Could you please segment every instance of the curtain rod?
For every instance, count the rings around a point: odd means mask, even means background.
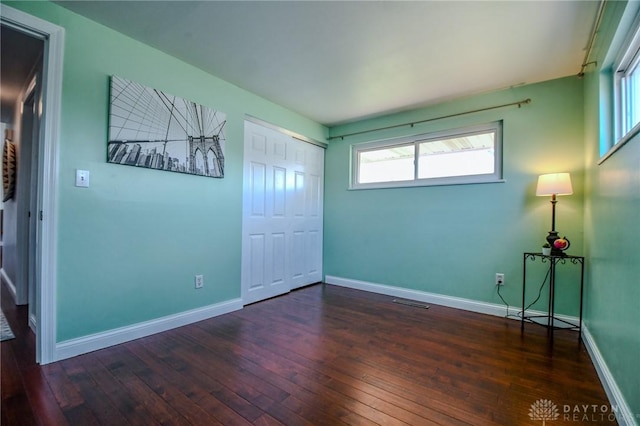
[[[595,23],[591,33],[587,47],[585,56],[582,63],[580,71],[577,76],[580,78],[584,78],[584,72],[587,66],[591,64],[597,64],[597,62],[595,61],[588,62],[589,58],[591,54],[596,37],[600,27],[606,3],[606,0],[601,0],[597,14]]]
[[[511,103],[477,109],[468,111],[441,116],[418,121],[410,122],[394,125],[361,131],[340,135],[328,137],[327,140],[342,139],[343,141],[345,137],[369,133],[384,130],[407,126],[413,127],[414,125],[449,118],[470,114],[517,105],[519,109],[524,104],[530,104],[532,99],[528,98],[527,99]]]

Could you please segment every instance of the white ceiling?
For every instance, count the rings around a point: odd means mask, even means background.
[[[579,73],[598,7],[597,1],[348,1],[57,1],[63,6],[185,61],[221,78],[326,125],[333,125],[521,84],[538,82]]]

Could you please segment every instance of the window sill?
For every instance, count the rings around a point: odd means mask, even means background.
[[[504,183],[505,179],[485,178],[469,181],[470,180],[462,181],[451,181],[449,177],[447,181],[431,179],[408,181],[392,182],[365,184],[359,184],[357,185],[351,184],[348,189],[349,191],[358,190],[384,189],[401,188],[424,187],[440,186],[467,185],[499,183]]]
[[[597,164],[600,165],[602,164],[623,146],[632,139],[640,134],[640,124],[638,124],[623,137],[604,154],[600,159]]]

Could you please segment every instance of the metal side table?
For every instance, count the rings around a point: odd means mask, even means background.
[[[545,326],[550,330],[552,340],[554,328],[578,330],[579,334],[579,340],[581,340],[583,305],[584,275],[584,256],[565,255],[561,256],[549,255],[544,255],[541,253],[525,252],[523,256],[523,279],[522,302],[521,331],[524,332],[524,325],[525,321]],[[557,265],[566,265],[568,264],[580,265],[580,296],[579,323],[577,324],[556,317],[554,312],[555,304],[555,295],[556,279],[555,274]],[[527,261],[537,262],[539,259],[541,263],[549,263],[549,297],[548,310],[546,315],[526,315],[524,309],[526,306],[525,302],[527,274]],[[535,318],[547,318],[546,325],[532,320]],[[568,327],[555,327],[555,321],[559,321],[568,325]]]

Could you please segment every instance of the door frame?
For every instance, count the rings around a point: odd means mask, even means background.
[[[20,115],[19,132],[20,145],[17,161],[17,181],[29,185],[17,185],[15,198],[17,202],[16,213],[16,248],[17,254],[16,258],[15,289],[15,301],[17,305],[29,305],[33,290],[29,280],[35,278],[29,276],[28,266],[30,261],[29,254],[29,248],[31,244],[29,240],[30,216],[32,196],[31,186],[33,169],[32,154],[38,148],[39,140],[39,126],[37,122],[38,118],[34,108],[38,101],[37,84],[38,73],[32,70],[28,82],[22,92],[19,100],[19,104],[22,111]],[[32,114],[30,127],[25,128],[25,118],[28,113]],[[31,111],[25,111],[27,103],[31,103]],[[36,325],[30,321],[30,326]],[[27,138],[31,138],[27,144]]]
[[[37,256],[36,249],[38,238],[36,232],[38,204],[37,195],[37,158],[40,147],[40,112],[38,108],[41,98],[40,70],[34,71],[21,100],[20,106],[22,111],[20,126],[20,154],[18,163],[18,182],[28,183],[28,185],[18,185],[18,193],[16,197],[18,201],[17,212],[17,227],[16,236],[18,252],[17,260],[16,281],[16,304],[28,304],[28,316],[30,328],[36,333],[36,276],[35,271]],[[31,114],[29,127],[25,127],[27,114]]]
[[[38,314],[36,320],[36,362],[46,364],[57,360],[56,347],[56,327],[57,253],[56,249],[58,212],[57,207],[58,155],[59,151],[64,43],[65,32],[64,28],[0,3],[0,19],[2,24],[44,40],[42,88],[43,106],[39,140],[38,183],[37,197],[39,202],[40,210],[36,212],[40,239],[36,255],[36,310]]]

